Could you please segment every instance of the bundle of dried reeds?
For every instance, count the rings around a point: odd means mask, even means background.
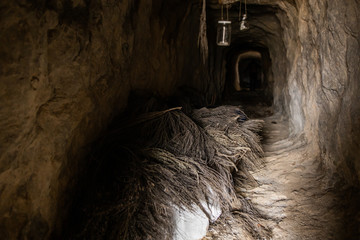
[[[263,151],[260,144],[260,138],[257,133],[261,130],[264,124],[262,120],[250,120],[240,108],[235,106],[222,106],[213,109],[203,108],[198,110],[194,110],[194,117],[206,131],[210,135],[219,143],[227,147],[229,151],[236,154],[232,156],[232,161],[236,162],[237,170],[233,172],[234,186],[238,204],[237,208],[233,209],[232,213],[237,216],[237,222],[241,223],[245,231],[255,239],[268,239],[272,236],[269,228],[260,223],[268,218],[258,211],[243,195],[243,189],[253,187],[257,185],[256,181],[253,177],[250,172],[263,164],[262,159]]]
[[[120,126],[112,130],[98,142],[97,146],[92,156],[92,166],[95,170],[91,176],[94,180],[91,187],[91,191],[95,197],[89,201],[85,210],[86,216],[80,232],[76,238],[81,239],[154,239],[159,240],[172,238],[174,231],[174,207],[192,209],[194,205],[204,208],[201,202],[212,200],[220,203],[222,210],[228,212],[232,201],[236,198],[233,185],[232,172],[236,170],[249,179],[251,175],[247,171],[255,166],[262,152],[256,132],[261,129],[261,122],[247,119],[246,115],[237,107],[225,106],[216,108],[195,110],[191,117],[187,116],[178,108],[161,111],[144,113],[136,117],[122,119]]]
[[[214,138],[218,143],[228,149],[228,152],[234,155],[227,155],[222,153],[218,153],[225,157],[230,158],[236,164],[237,168],[234,179],[237,181],[241,181],[246,180],[246,184],[255,184],[255,181],[249,172],[249,170],[254,170],[254,168],[262,164],[261,159],[263,152],[260,142],[260,138],[257,133],[262,129],[263,124],[263,120],[249,120],[245,113],[238,106],[222,106],[215,108],[203,108],[198,110],[194,110],[194,118],[198,121],[208,134]],[[240,183],[236,186],[243,186]]]

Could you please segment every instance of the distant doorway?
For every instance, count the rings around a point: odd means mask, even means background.
[[[250,91],[254,91],[263,88],[263,84],[264,78],[262,63],[261,58],[261,53],[254,51],[251,51],[240,54],[239,55],[236,62],[235,77],[233,85],[236,91],[246,90]]]

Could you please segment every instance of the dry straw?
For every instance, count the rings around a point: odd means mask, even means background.
[[[90,186],[92,197],[88,199],[84,210],[86,214],[80,231],[77,235],[76,239],[112,239],[139,240],[150,239],[159,240],[172,239],[174,231],[174,207],[192,209],[196,205],[202,208],[202,201],[212,201],[219,202],[223,212],[230,212],[232,202],[242,194],[236,194],[233,182],[233,174],[235,174],[237,187],[242,187],[249,181],[255,181],[248,171],[262,163],[258,160],[262,154],[259,137],[257,133],[262,128],[262,121],[247,119],[246,115],[237,107],[231,106],[224,106],[210,109],[206,108],[194,110],[192,116],[187,116],[178,108],[140,114],[134,117],[122,119],[120,126],[113,128],[98,144],[92,155],[91,169],[95,169],[91,177],[93,181]],[[256,221],[256,211],[252,211],[254,215],[250,211],[244,218],[244,224],[251,227]]]

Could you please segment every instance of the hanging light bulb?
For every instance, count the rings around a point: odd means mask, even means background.
[[[242,11],[241,13],[241,0],[240,0],[239,15],[239,19],[240,31],[244,31],[249,29],[249,25],[247,19],[247,11],[246,0],[245,1],[245,12],[242,16],[241,18]]]
[[[218,21],[217,30],[217,45],[220,46],[229,46],[231,41],[231,21],[228,20],[228,5],[226,6],[227,8],[227,18],[225,21],[223,18],[223,4],[221,7],[221,20]]]
[[[242,19],[240,23],[240,31],[244,31],[249,29],[249,25],[247,19],[247,15],[245,14],[243,14]]]

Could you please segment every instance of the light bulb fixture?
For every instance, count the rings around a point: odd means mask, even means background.
[[[241,9],[242,5],[241,0],[238,2],[240,2],[239,13],[239,19],[240,31],[244,31],[249,29],[249,25],[247,19],[247,9],[246,0],[245,1],[245,12],[242,16],[242,12]]]
[[[218,47],[219,46],[229,46],[231,41],[231,21],[229,21],[228,15],[228,11],[229,5],[226,5],[227,15],[226,20],[224,20],[223,13],[223,5],[221,5],[221,20],[218,21],[217,30],[217,39],[216,39]]]
[[[245,14],[243,14],[242,19],[240,22],[240,31],[244,31],[249,29],[249,26],[247,20],[247,15]]]

